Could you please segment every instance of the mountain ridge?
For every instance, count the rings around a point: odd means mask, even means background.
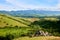
[[[18,10],[16,11],[0,11],[0,14],[8,14],[14,16],[19,16],[17,17],[24,16],[28,16],[26,17],[30,16],[32,17],[32,16],[36,17],[45,16],[60,16],[60,11],[52,11],[40,10]]]

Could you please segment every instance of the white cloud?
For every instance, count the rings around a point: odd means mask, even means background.
[[[19,8],[21,8],[25,9],[26,8],[30,8],[31,6],[32,5],[28,5],[23,3],[16,0],[6,0],[6,1]]]
[[[23,8],[18,9],[20,8],[14,6],[2,5],[0,3],[0,10],[8,10],[6,11],[15,10],[21,10]]]
[[[13,8],[3,5],[0,4],[0,10],[8,10]]]
[[[54,8],[54,10],[60,11],[60,0],[58,0],[58,2]]]
[[[60,0],[58,0],[58,5],[57,3],[56,7],[60,8]]]
[[[60,0],[56,0],[59,2],[54,6],[50,7],[46,7],[46,10],[58,11],[60,11]],[[48,0],[48,3],[49,2],[53,1],[52,0]],[[47,1],[47,0],[46,0],[46,1]]]
[[[46,6],[41,6],[43,5],[39,6],[41,5],[31,5],[33,4],[29,5],[28,4],[15,0],[5,0],[8,2],[19,8],[26,9],[39,9],[46,8]]]
[[[53,7],[50,7],[42,5],[31,5],[33,4],[29,5],[27,4],[19,1],[17,0],[6,0],[6,2],[12,4],[14,6],[9,5],[11,6],[5,5],[0,5],[0,9],[9,10],[19,10],[23,9],[21,10],[32,9],[37,9],[50,10],[60,10],[60,0],[59,0],[57,5]],[[51,0],[47,0],[45,1],[52,2],[52,0]]]

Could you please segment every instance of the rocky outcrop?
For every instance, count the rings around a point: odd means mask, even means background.
[[[39,30],[35,32],[34,35],[35,36],[50,36],[51,34],[50,33]]]

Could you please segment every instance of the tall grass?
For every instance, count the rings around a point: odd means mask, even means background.
[[[26,36],[30,36],[29,35],[28,33],[32,31],[28,31],[32,29],[28,27],[6,27],[4,28],[0,28],[0,38],[3,37],[1,38],[7,37],[7,35],[10,37],[12,37],[13,36],[14,38]],[[11,36],[11,35],[12,35],[12,36]]]

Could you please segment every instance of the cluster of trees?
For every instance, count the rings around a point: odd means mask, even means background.
[[[10,40],[14,39],[14,36],[10,34],[8,36],[7,34],[4,38],[4,36],[0,36],[0,40]]]
[[[56,21],[46,20],[39,20],[41,21],[36,21],[32,23],[31,22],[31,26],[38,27],[36,26],[40,26],[37,28],[41,27],[40,28],[44,29],[44,30],[49,32],[53,34],[54,35],[60,36],[56,33],[60,33],[60,20]]]

